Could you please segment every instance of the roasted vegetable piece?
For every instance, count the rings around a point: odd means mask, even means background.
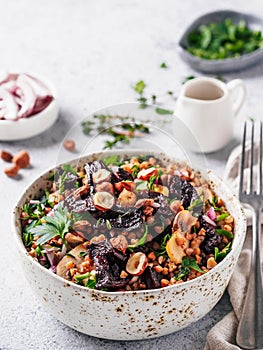
[[[68,269],[66,268],[66,264],[71,261],[73,261],[76,266],[85,260],[80,255],[81,252],[86,252],[87,254],[87,250],[86,247],[82,244],[80,244],[73,249],[68,252],[68,255],[65,255],[60,261],[57,266],[56,272],[57,274],[58,275],[68,280],[72,279],[71,278],[68,273]]]
[[[112,290],[124,288],[127,284],[129,280],[126,278],[120,278],[120,273],[124,268],[126,261],[126,257],[123,253],[116,249],[106,240],[96,243],[92,243],[88,248],[90,256],[94,262],[96,267],[96,276],[97,278],[96,289],[107,289]]]

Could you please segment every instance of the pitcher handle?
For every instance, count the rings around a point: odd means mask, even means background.
[[[246,96],[246,87],[242,79],[234,79],[227,84],[227,86],[231,94],[234,93],[232,92],[238,88],[240,90],[239,94],[233,104],[233,109],[235,117],[236,116],[240,110],[244,103]]]

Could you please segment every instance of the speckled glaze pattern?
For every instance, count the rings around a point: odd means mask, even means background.
[[[235,236],[231,251],[224,260],[206,274],[195,279],[181,284],[166,287],[161,289],[131,292],[109,292],[93,290],[71,283],[52,273],[43,267],[28,254],[21,240],[21,228],[19,219],[22,207],[25,202],[41,193],[50,183],[47,179],[52,170],[50,170],[33,182],[21,197],[14,210],[13,221],[13,228],[20,258],[26,277],[40,301],[53,316],[74,329],[89,335],[102,338],[120,340],[134,340],[151,338],[171,333],[179,330],[198,320],[211,310],[223,294],[232,274],[244,241],[246,230],[246,219],[242,208],[238,200],[231,192],[223,182],[209,171],[208,178],[217,194],[226,202],[227,208],[235,219]],[[94,154],[69,162],[73,165],[81,165],[87,161],[101,158],[101,154]],[[149,151],[120,152],[121,155],[129,157],[138,154],[149,154]],[[166,163],[172,161],[163,154],[152,152]],[[117,152],[104,152],[102,158]]]

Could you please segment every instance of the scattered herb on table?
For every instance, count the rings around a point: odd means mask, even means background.
[[[169,68],[168,67],[166,63],[164,62],[163,61],[160,65],[160,68],[165,69]]]
[[[142,95],[146,86],[145,82],[143,80],[139,80],[141,81],[138,81],[134,87],[134,90],[140,95]]]
[[[110,136],[110,139],[105,141],[104,145],[104,149],[111,149],[116,146],[120,144],[129,144],[131,140],[136,137],[140,137],[144,134],[148,134],[150,131],[146,125],[142,123],[135,122],[135,118],[127,116],[123,116],[106,114],[100,114],[92,116],[93,120],[82,121],[82,127],[83,133],[89,135],[95,131],[100,133],[106,135]]]
[[[187,49],[190,53],[198,57],[210,60],[238,57],[244,54],[252,52],[263,46],[263,40],[261,31],[256,31],[249,28],[244,20],[242,20],[237,24],[233,22],[229,17],[222,22],[206,24],[201,25],[194,31],[190,33],[188,37],[189,45]]]

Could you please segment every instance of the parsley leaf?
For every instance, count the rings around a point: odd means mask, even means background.
[[[57,209],[54,214],[54,216],[47,216],[43,217],[44,223],[37,226],[29,229],[28,231],[36,237],[37,236],[39,237],[36,244],[40,245],[45,243],[56,236],[60,236],[65,244],[64,236],[69,231],[72,221],[69,216],[67,208],[62,209],[61,205],[58,205]]]
[[[215,230],[217,234],[221,235],[223,234],[228,238],[232,239],[234,236],[232,233],[223,229],[217,229]]]
[[[157,113],[161,115],[172,115],[174,112],[171,110],[166,109],[158,107],[157,106],[155,110],[156,112]]]
[[[168,67],[166,63],[164,62],[162,62],[160,66],[160,68],[167,69]]]
[[[220,252],[218,247],[215,247],[214,252],[214,257],[215,261],[220,261],[225,258],[225,257],[231,250],[231,242],[229,242]]]
[[[131,251],[135,250],[133,249],[139,246],[144,245],[146,241],[148,233],[148,227],[146,224],[145,229],[145,231],[143,235],[138,241],[138,242],[133,245],[129,245],[128,248]]]
[[[138,94],[142,95],[146,86],[145,82],[143,80],[139,80],[141,81],[138,81],[134,87],[134,89]]]

